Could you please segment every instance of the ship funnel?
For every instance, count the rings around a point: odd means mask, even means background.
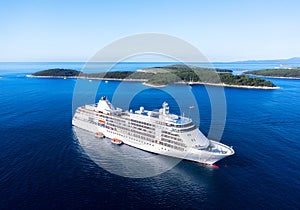
[[[116,112],[118,110],[109,102],[111,101],[107,100],[106,96],[102,96],[99,101],[97,106],[95,110],[98,111],[108,114],[111,114]]]

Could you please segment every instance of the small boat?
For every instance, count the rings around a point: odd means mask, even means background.
[[[190,80],[188,84],[190,86],[192,86],[194,84],[191,78],[190,79]]]
[[[114,138],[110,141],[114,144],[118,144],[119,145],[123,143],[122,141],[116,138]]]
[[[103,133],[101,132],[96,132],[95,135],[96,137],[103,138],[105,137]]]
[[[98,119],[98,122],[104,124],[105,122],[105,121],[100,119],[99,121]]]

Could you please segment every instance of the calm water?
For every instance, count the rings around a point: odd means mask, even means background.
[[[82,69],[83,63],[50,63],[26,64],[7,63],[0,66],[0,209],[56,209],[135,208],[173,208],[216,209],[252,209],[256,208],[279,209],[300,209],[300,145],[299,141],[300,131],[300,80],[289,80],[271,79],[276,85],[281,86],[281,90],[254,90],[225,88],[227,107],[227,117],[222,142],[235,148],[236,154],[219,162],[220,169],[208,169],[196,163],[183,161],[174,168],[160,175],[151,178],[137,179],[127,178],[111,174],[94,163],[83,151],[72,129],[71,123],[72,115],[72,98],[76,80],[72,79],[39,79],[23,77],[26,73],[51,67],[64,67]],[[179,112],[171,96],[162,90],[148,89],[135,97],[130,106],[136,108],[141,104],[150,109],[159,108],[161,102],[167,100],[174,106],[172,112]],[[210,101],[204,86],[193,86],[192,91],[197,99],[201,117],[200,127],[204,134],[208,134],[211,115]],[[98,97],[104,94],[111,97],[120,82],[110,82],[99,87]],[[122,64],[118,69],[136,69],[153,65],[148,63],[142,64]],[[140,87],[141,83],[125,83],[125,89],[130,91]],[[170,90],[181,91],[184,87],[171,85]],[[243,65],[232,69],[246,69],[251,67]]]

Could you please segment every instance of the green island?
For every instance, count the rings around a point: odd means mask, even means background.
[[[40,77],[38,76],[45,77],[71,77],[80,76],[78,75],[82,72],[75,70],[69,69],[53,68],[55,69],[51,69],[35,72],[37,73],[32,74],[32,76],[35,76]]]
[[[154,73],[153,77],[146,82],[152,85],[163,85],[181,83],[204,84],[220,85],[236,87],[266,87],[273,88],[277,87],[271,82],[260,78],[252,78],[248,76],[244,75],[233,75],[231,70],[223,69],[204,68],[200,67],[193,66],[179,65],[169,65],[171,66],[149,68],[141,70],[141,72]]]
[[[179,65],[168,65],[170,66],[148,68],[135,71],[118,71],[95,73],[83,73],[79,71],[68,69],[51,69],[37,72],[31,75],[33,77],[51,77],[55,78],[60,77],[71,77],[91,79],[119,80],[126,81],[137,81],[144,82],[143,84],[155,87],[162,87],[171,84],[188,84],[192,85],[197,84],[204,84],[222,86],[245,88],[253,88],[272,89],[277,88],[272,82],[259,78],[252,78],[246,75],[233,75],[231,70],[207,68],[193,66]]]
[[[268,69],[262,70],[250,71],[244,72],[244,74],[248,74],[260,76],[274,77],[285,78],[300,78],[300,67],[295,67],[297,68],[281,69]]]

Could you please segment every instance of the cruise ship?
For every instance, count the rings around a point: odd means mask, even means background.
[[[116,107],[103,95],[97,104],[87,105],[78,108],[75,113],[72,120],[72,125],[91,132],[102,137],[106,137],[118,143],[123,143],[142,150],[154,153],[211,165],[220,160],[226,157],[234,154],[234,150],[230,147],[218,142],[207,139],[195,125],[190,118],[169,113],[169,106],[165,101],[159,111],[150,111],[146,110],[141,106],[139,110],[135,111],[130,110],[126,111]]]

